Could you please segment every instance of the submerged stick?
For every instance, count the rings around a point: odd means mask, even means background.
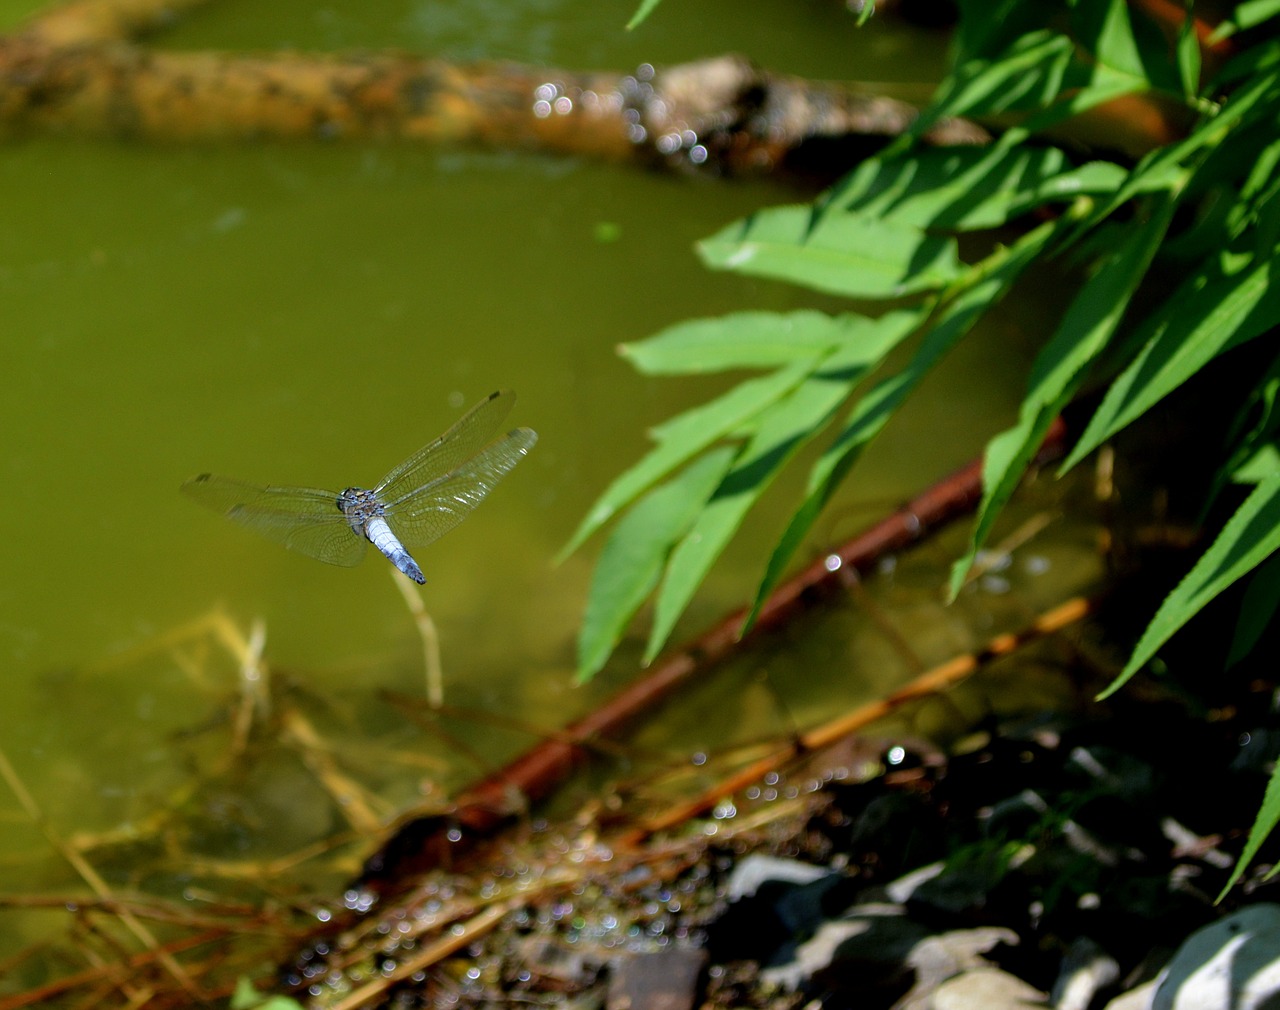
[[[424,871],[462,856],[468,842],[495,829],[501,823],[549,794],[591,753],[594,740],[615,736],[696,676],[725,661],[874,567],[884,555],[907,547],[973,508],[980,499],[982,462],[979,458],[947,477],[835,551],[827,553],[781,585],[767,598],[750,633],[740,635],[746,608],[739,609],[682,648],[658,661],[643,677],[553,737],[543,741],[464,792],[450,815],[415,818],[402,826],[367,863],[359,884],[377,891],[393,891],[403,876]],[[1067,430],[1059,419],[1048,432],[1036,462],[1040,464],[1062,453]]]

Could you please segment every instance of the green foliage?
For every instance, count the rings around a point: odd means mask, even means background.
[[[293,999],[280,995],[264,995],[258,992],[248,978],[240,978],[237,982],[235,990],[229,1001],[230,1010],[302,1010],[302,1005]]]
[[[1280,321],[1280,45],[1275,40],[1280,0],[1253,0],[1238,5],[1217,37],[1252,28],[1226,61],[1210,62],[1189,23],[1169,37],[1123,0],[963,0],[953,67],[908,135],[846,176],[813,203],[762,209],[698,244],[706,265],[866,302],[893,302],[883,315],[745,312],[677,325],[622,352],[638,369],[656,376],[744,370],[754,373],[720,396],[657,427],[654,448],[608,487],[566,549],[571,550],[624,509],[600,568],[635,554],[643,559],[631,577],[597,575],[580,657],[580,675],[593,673],[648,595],[657,590],[646,657],[659,652],[690,597],[762,491],[805,444],[826,437],[792,517],[767,558],[748,625],[859,455],[930,369],[1039,261],[1071,254],[1084,276],[1032,366],[1016,422],[987,443],[983,494],[969,549],[953,568],[952,590],[960,585],[1054,416],[1087,385],[1107,387],[1067,469],[1220,357],[1271,331]],[[1229,585],[1254,571],[1231,657],[1242,656],[1280,605],[1280,569],[1268,559],[1280,544],[1280,463],[1275,406],[1280,358],[1241,394],[1235,440],[1209,493],[1222,499],[1234,483],[1254,486],[1214,541],[1159,609],[1114,688],[1145,666],[1188,620]],[[1044,131],[1121,96],[1181,109],[1186,132],[1129,166],[1082,158],[1043,139]],[[1015,123],[990,147],[937,150],[917,143],[930,126],[953,115]],[[998,228],[1022,232],[1012,243],[968,264],[957,255],[957,234]],[[1280,814],[1280,788],[1274,783],[1255,833],[1268,831]]]

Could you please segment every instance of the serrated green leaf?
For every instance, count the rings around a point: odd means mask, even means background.
[[[1174,634],[1208,603],[1230,585],[1265,560],[1280,547],[1280,473],[1274,473],[1258,484],[1227,523],[1220,534],[1188,574],[1166,598],[1143,634],[1120,675],[1107,687],[1100,697],[1108,697],[1140,670]]]
[[[1280,762],[1273,767],[1262,803],[1245,845],[1229,878],[1216,900],[1221,901],[1236,883],[1280,820]],[[1275,875],[1277,868],[1273,867],[1266,875],[1267,880]]]
[[[1280,324],[1280,284],[1274,276],[1277,259],[1265,260],[1231,272],[1219,256],[1181,284],[1173,296],[1162,303],[1138,330],[1139,340],[1144,336],[1142,349],[1111,385],[1080,439],[1059,472],[1064,472],[1195,374],[1216,357]]]
[[[645,340],[623,345],[618,351],[639,371],[648,375],[705,373],[743,368],[772,368],[792,363],[798,358],[812,359],[858,337],[861,332],[874,325],[874,321],[858,315],[833,316],[810,309],[787,313],[741,312],[715,318],[691,320],[672,326]]]
[[[739,527],[747,512],[793,455],[826,426],[857,383],[912,331],[913,313],[896,313],[879,321],[878,340],[864,340],[830,354],[823,366],[759,418],[755,434],[705,509],[672,552],[656,602],[654,621],[645,656],[646,663],[659,652],[698,586]]]
[[[786,281],[820,291],[856,298],[895,298],[940,288],[959,274],[961,267],[952,238],[931,235],[909,224],[852,213],[833,213],[815,217],[812,207],[806,205],[769,208],[737,222],[697,244],[698,251],[707,267]]]
[[[620,521],[607,542],[596,565],[577,642],[579,683],[588,679],[602,667],[631,619],[657,585],[671,546],[682,537],[728,471],[738,450],[726,445],[706,453],[670,481],[656,487],[637,501]]]
[[[1126,182],[1107,200],[1102,202],[1082,225],[1083,229],[1093,228],[1142,191],[1150,192],[1162,185],[1174,194],[1183,188],[1191,174],[1187,166],[1193,159],[1222,143],[1229,132],[1248,122],[1255,112],[1265,117],[1280,83],[1280,73],[1273,67],[1268,71],[1247,79],[1215,116],[1209,117],[1180,142],[1157,149],[1140,161],[1130,173]]]
[[[990,147],[938,148],[913,152],[912,158],[865,163],[834,188],[819,214],[847,211],[904,222],[919,228],[963,231],[995,228],[1044,204],[1073,201],[1082,195],[1111,193],[1125,177],[1125,170],[1113,163],[1093,162],[1072,170],[1060,149],[994,145]]]
[[[799,384],[823,360],[820,355],[811,362],[799,362],[763,377],[741,383],[714,400],[685,412],[654,428],[652,433],[657,443],[641,460],[618,476],[596,501],[558,557],[562,560],[638,495],[717,441],[735,432],[748,420]]]
[[[1066,226],[1063,222],[1047,222],[1021,238],[1013,247],[999,251],[974,268],[979,280],[956,297],[933,322],[913,360],[903,370],[880,381],[856,402],[836,438],[811,469],[803,500],[772,553],[743,630],[750,630],[770,592],[780,579],[816,519],[868,443],[879,433],[898,407],[947,352],[969,331],[976,320],[1005,295],[1024,269],[1048,248],[1055,234]]]
[[[1107,346],[1135,290],[1166,233],[1177,202],[1167,198],[1159,203],[1150,222],[1131,224],[1119,248],[1103,262],[1073,300],[1056,332],[1036,358],[1016,425],[989,441],[983,462],[983,494],[969,551],[953,565],[950,588],[952,598],[957,595],[978,551],[1035,453],[1054,418],[1071,398],[1086,375],[1087,367]]]
[[[1058,95],[1075,53],[1074,43],[1065,36],[1045,29],[1026,33],[1001,52],[997,58],[974,58],[963,60],[944,83],[930,105],[910,128],[907,136],[890,148],[895,151],[904,149],[908,140],[918,138],[943,119],[964,116],[980,117],[1018,109],[1040,109],[1050,104]]]

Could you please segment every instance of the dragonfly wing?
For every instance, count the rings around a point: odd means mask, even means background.
[[[432,542],[459,524],[515,465],[526,455],[537,439],[536,432],[527,428],[519,428],[510,432],[449,473],[388,503],[384,516],[396,534],[406,546],[420,547]]]
[[[402,498],[436,479],[447,476],[476,453],[478,449],[491,439],[515,402],[515,394],[510,391],[497,391],[471,409],[444,434],[415,453],[391,471],[374,490],[380,500],[389,503]]]
[[[184,482],[182,492],[195,501],[277,543],[325,563],[347,567],[356,565],[365,554],[366,540],[352,529],[337,505],[338,493],[310,488],[260,486],[210,474],[203,474]]]

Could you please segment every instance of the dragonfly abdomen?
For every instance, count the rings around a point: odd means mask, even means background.
[[[373,516],[364,526],[364,533],[371,543],[393,563],[399,570],[419,584],[425,584],[425,578],[418,565],[391,530],[386,521],[380,516]]]

